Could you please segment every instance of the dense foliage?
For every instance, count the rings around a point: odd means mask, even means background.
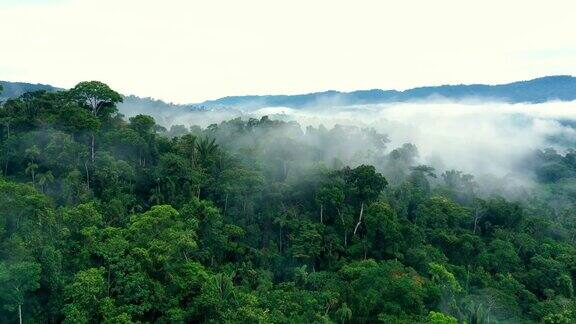
[[[389,150],[387,137],[370,129],[337,126],[302,129],[298,124],[267,119],[231,120],[205,128],[172,127],[169,132],[148,116],[139,115],[126,120],[115,109],[123,97],[100,82],[82,82],[71,90],[52,93],[37,91],[1,103],[0,117],[0,323],[17,322],[20,316],[27,323],[231,322],[302,323],[306,322],[467,323],[527,322],[570,323],[576,320],[573,282],[576,277],[576,152],[537,151],[522,167],[538,181],[535,192],[510,200],[494,194],[481,194],[473,176],[452,170],[438,174],[429,166],[417,165],[418,148],[410,144]]]

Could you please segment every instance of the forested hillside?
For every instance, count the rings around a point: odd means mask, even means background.
[[[295,108],[314,107],[325,105],[357,105],[400,102],[406,102],[423,101],[433,99],[439,99],[455,101],[492,101],[512,103],[541,103],[554,100],[563,101],[576,100],[576,78],[568,75],[556,75],[498,85],[476,84],[465,84],[418,87],[401,91],[376,89],[368,90],[359,90],[350,92],[328,91],[314,93],[293,95],[232,96],[205,101],[197,105],[209,107],[229,107],[248,108],[252,109],[273,106],[291,107]]]
[[[18,97],[27,92],[42,91],[53,92],[63,90],[50,85],[42,84],[36,84],[20,82],[16,82],[0,81],[0,87],[4,90],[0,94],[0,99],[5,100],[14,97]]]
[[[277,107],[308,108],[326,105],[342,106],[407,102],[420,102],[432,99],[437,100],[464,101],[469,100],[514,103],[542,103],[550,101],[569,101],[576,100],[576,77],[568,75],[554,75],[528,80],[495,85],[481,84],[461,84],[417,87],[401,91],[397,90],[383,89],[360,90],[345,92],[331,90],[320,92],[290,95],[257,95],[229,96],[193,104],[173,104],[150,98],[144,98],[131,95],[124,97],[124,101],[119,105],[120,111],[126,112],[158,115],[162,117],[170,110],[172,115],[176,117],[187,112],[219,108],[230,108],[248,110],[252,110],[265,107]],[[48,85],[17,82],[0,81],[0,86],[4,86],[4,92],[0,94],[0,99],[14,97],[30,91],[46,90],[50,92],[64,90]]]
[[[176,127],[169,132],[148,116],[138,115],[126,119],[116,111],[123,97],[100,82],[82,82],[70,90],[57,92],[36,91],[2,102],[0,109],[0,323],[48,323],[219,322],[236,323],[531,323],[574,323],[576,318],[573,281],[576,277],[576,151],[558,152],[543,147],[523,163],[525,175],[533,177],[536,185],[514,199],[504,197],[505,192],[480,190],[473,176],[456,170],[439,171],[417,163],[418,148],[410,143],[390,148],[387,136],[370,129],[343,126],[303,128],[296,123],[268,119],[235,119],[208,126]]]

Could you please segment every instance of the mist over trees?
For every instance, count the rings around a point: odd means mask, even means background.
[[[481,185],[474,175],[458,170],[437,170],[420,162],[418,146],[408,143],[393,147],[388,136],[372,128],[351,126],[315,127],[269,118],[235,118],[206,126],[160,126],[152,117],[142,114],[124,118],[116,108],[122,97],[102,82],[82,82],[69,91],[33,91],[0,103],[0,323],[92,323],[171,322],[340,323],[523,323],[527,322],[568,323],[576,322],[576,304],[573,283],[576,278],[576,148],[559,151],[544,146],[526,157],[518,168],[534,181],[534,187],[511,191],[496,178],[491,186]]]

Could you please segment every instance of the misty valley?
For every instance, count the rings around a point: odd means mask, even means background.
[[[329,93],[294,96],[230,98],[193,105],[177,105],[120,94],[100,81],[81,82],[69,90],[45,86],[5,82],[0,108],[0,323],[376,323],[576,323],[576,107],[573,77],[554,78],[564,86],[550,85],[551,78],[499,87],[446,87],[395,92]],[[555,97],[543,85],[564,91]]]

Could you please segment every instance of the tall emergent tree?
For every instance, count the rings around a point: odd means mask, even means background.
[[[78,104],[89,109],[93,116],[104,119],[116,111],[116,104],[123,101],[123,97],[117,92],[113,90],[107,85],[98,81],[85,81],[79,83],[73,88],[70,91],[72,98],[76,100]],[[90,150],[92,163],[94,161],[95,135],[92,131],[91,137]]]

